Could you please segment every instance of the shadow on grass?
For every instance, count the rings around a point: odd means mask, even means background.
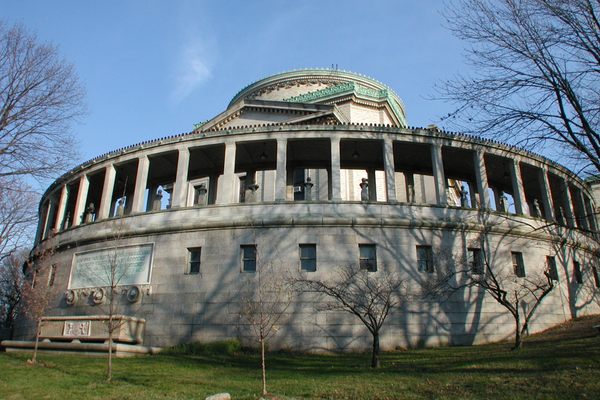
[[[430,375],[454,373],[464,373],[482,375],[512,374],[535,375],[543,372],[569,370],[573,368],[573,360],[586,359],[596,365],[600,365],[600,337],[561,341],[560,347],[551,341],[528,342],[521,351],[511,351],[511,345],[506,343],[478,346],[438,348],[382,353],[382,368],[375,370],[369,369],[370,353],[313,354],[285,353],[274,352],[267,355],[267,369],[270,374],[298,373],[307,378],[317,378],[353,375],[394,374],[417,377],[425,374]],[[261,363],[258,354],[239,353],[232,355],[160,355],[155,358],[163,364],[168,363],[194,365],[205,367],[225,367],[238,369],[240,373],[254,373]]]

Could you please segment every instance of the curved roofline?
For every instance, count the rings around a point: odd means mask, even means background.
[[[244,97],[262,86],[267,86],[280,81],[284,81],[293,78],[297,78],[305,76],[316,75],[324,76],[327,75],[354,80],[367,85],[376,87],[378,89],[384,89],[388,91],[391,96],[398,104],[405,115],[405,108],[403,103],[399,96],[395,93],[393,89],[383,83],[372,78],[361,74],[349,71],[326,68],[309,68],[307,69],[301,69],[293,70],[272,75],[254,82],[240,90],[227,105],[227,109]]]
[[[538,153],[500,141],[469,134],[437,128],[412,126],[404,127],[394,127],[384,124],[349,123],[337,126],[311,125],[287,126],[285,128],[293,131],[310,129],[323,129],[340,130],[347,129],[355,131],[370,130],[391,133],[403,133],[422,134],[426,132],[433,137],[452,140],[462,140],[485,146],[516,153],[522,156],[528,157],[554,168],[573,178],[584,187],[587,180],[578,176],[575,172],[560,163]],[[226,134],[241,133],[257,133],[268,132],[277,127],[281,128],[281,125],[272,124],[264,124],[250,125],[242,127],[213,129],[200,133],[196,131],[187,132],[141,142],[110,151],[79,164],[63,174],[52,182],[41,196],[40,203],[61,184],[67,182],[69,178],[94,165],[125,154],[160,145],[198,139]]]

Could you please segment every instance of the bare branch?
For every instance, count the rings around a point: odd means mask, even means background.
[[[64,169],[65,165],[71,165],[74,158],[74,140],[68,129],[71,122],[84,112],[83,99],[84,93],[73,67],[60,58],[55,47],[39,43],[34,35],[30,34],[21,26],[8,27],[0,21],[0,176],[15,176],[28,175],[38,179],[51,177]]]
[[[404,282],[397,274],[390,273],[383,271],[371,272],[356,266],[347,266],[338,268],[336,277],[329,279],[310,279],[305,275],[294,278],[294,285],[297,290],[324,296],[330,300],[319,303],[318,310],[340,311],[350,313],[359,319],[372,335],[373,339],[371,367],[376,368],[380,366],[379,355],[379,339],[380,331],[392,309],[400,307],[407,295],[402,291]]]
[[[446,11],[446,17],[454,34],[471,45],[466,56],[475,71],[470,77],[461,77],[438,86],[441,97],[457,103],[456,111],[443,118],[462,130],[519,145],[537,152],[543,151],[548,155],[568,157],[570,167],[591,174],[600,172],[600,136],[598,129],[600,114],[600,29],[597,22],[598,3],[587,0],[461,0],[458,6]]]

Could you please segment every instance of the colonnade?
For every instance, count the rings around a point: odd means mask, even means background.
[[[450,166],[457,161],[443,157],[445,149],[456,149],[454,143],[431,138],[431,140],[422,140],[419,146],[428,146],[430,159],[416,160],[433,176],[436,206],[448,207],[448,183],[450,179],[465,181],[460,176],[470,176],[471,207],[492,209],[503,212],[510,211],[504,206],[507,192],[512,198],[511,213],[541,218],[575,228],[596,231],[596,223],[593,217],[593,202],[581,185],[559,170],[536,159],[477,143],[459,143],[458,147],[469,160],[462,160],[474,170],[458,173]],[[144,202],[148,198],[150,158],[162,154],[141,149],[129,158],[116,161],[109,159],[98,167],[90,166],[74,179],[63,183],[43,199],[37,241],[44,239],[53,233],[88,222],[107,219],[116,215],[142,213],[148,210]],[[222,166],[211,171],[211,187],[216,189],[215,205],[237,204],[236,182],[239,182],[239,168],[236,162],[237,150],[246,143],[273,143],[274,154],[263,154],[272,161],[268,163],[275,172],[274,201],[279,202],[289,201],[290,144],[294,139],[290,135],[281,134],[268,137],[254,137],[250,135],[227,137],[220,141],[221,150],[210,150],[222,153]],[[382,164],[385,180],[386,201],[390,204],[398,203],[397,192],[397,172],[411,174],[411,167],[403,164],[401,148],[415,145],[413,141],[403,140],[398,134],[381,134],[367,139],[381,148]],[[343,141],[352,142],[356,150],[365,139],[355,135],[330,132],[318,138],[321,147],[328,143],[329,151],[327,163],[329,201],[342,202],[340,172],[344,163],[348,163],[341,151]],[[177,158],[169,208],[188,207],[188,192],[190,188],[190,149],[203,148],[200,141],[180,142],[169,150],[171,159]],[[127,162],[132,172],[129,177],[121,174],[119,186],[125,196],[116,194],[117,168]],[[525,184],[522,168],[528,169]],[[379,153],[372,153],[371,158],[376,159]],[[89,187],[93,177],[93,183],[100,187]],[[134,183],[127,180],[135,175]],[[94,196],[99,205],[92,202]]]

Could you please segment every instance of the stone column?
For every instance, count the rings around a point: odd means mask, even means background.
[[[442,144],[433,144],[431,148],[431,154],[433,171],[435,183],[436,195],[437,204],[441,206],[447,206],[447,201],[446,182],[443,165],[442,154]]]
[[[590,198],[586,195],[583,195],[585,211],[586,213],[586,220],[590,230],[594,232],[597,230],[596,226],[596,216],[594,212],[594,207],[593,203]]]
[[[189,161],[190,153],[186,146],[185,148],[180,148],[178,152],[178,157],[176,177],[171,204],[174,208],[186,206],[188,182],[188,173]]]
[[[555,221],[554,212],[554,206],[547,174],[547,171],[541,168],[540,173],[541,192],[542,198],[542,203],[544,208],[545,218],[549,221]]]
[[[234,198],[235,186],[235,180],[238,179],[235,174],[236,142],[228,142],[225,147],[224,168],[224,172],[218,184],[217,197],[217,204],[231,204],[235,202]]]
[[[340,169],[340,137],[331,137],[331,153],[330,176],[331,200],[336,201],[342,201],[341,194]]]
[[[218,188],[218,180],[219,176],[215,174],[209,176],[208,193],[206,204],[215,204],[216,202],[216,196]]]
[[[489,191],[489,187],[487,177],[487,170],[485,164],[484,153],[480,150],[476,150],[474,154],[475,175],[476,179],[477,190],[479,194],[480,207],[484,209],[489,209],[491,204],[490,200]]]
[[[83,214],[85,210],[86,206],[85,202],[86,202],[89,186],[89,181],[86,175],[82,175],[80,179],[77,198],[75,206],[74,215],[72,216],[73,220],[73,226],[79,226],[82,222]]]
[[[573,209],[573,204],[574,206],[573,200],[568,187],[568,184],[564,178],[561,178],[561,187],[562,185],[564,195],[563,195],[565,207],[564,211],[566,220],[566,225],[570,227],[576,227],[575,216]]]
[[[116,170],[113,164],[106,165],[102,194],[97,219],[100,220],[104,219],[109,218],[111,209],[113,191],[116,174]]]
[[[527,205],[525,197],[523,184],[521,175],[519,162],[514,159],[510,162],[509,170],[510,168],[511,182],[513,190],[513,198],[515,206],[515,210],[516,214],[529,215],[527,211]]]
[[[377,192],[376,175],[376,171],[373,169],[368,169],[367,171],[368,187],[369,201],[377,201]]]
[[[44,239],[44,234],[47,218],[49,211],[49,200],[48,200],[39,206],[39,217],[40,217],[36,231],[35,240],[36,243]]]
[[[578,224],[582,229],[586,230],[590,230],[588,219],[586,217],[586,208],[584,195],[581,189],[576,189],[575,192],[576,199],[575,197],[573,204],[575,208],[579,210]]]
[[[386,184],[386,189],[387,201],[393,203],[397,201],[396,193],[395,174],[394,164],[393,141],[389,138],[385,138],[383,147],[384,157],[384,165]]]
[[[49,227],[48,225],[50,222],[51,211],[53,203],[53,202],[50,196],[49,196],[46,203],[46,208],[44,214],[42,227],[41,236],[42,240],[44,240],[47,236],[49,231]]]
[[[275,195],[275,201],[285,201],[287,197],[287,139],[277,139],[277,161],[276,172]]]
[[[406,172],[403,174],[405,178],[406,192],[406,197],[407,203],[411,204],[412,203],[416,203],[416,189],[415,185],[414,174],[410,172]]]
[[[256,170],[247,170],[246,172],[245,187],[241,189],[245,192],[244,201],[247,203],[253,203],[257,202],[257,191],[259,188],[256,182]]]
[[[57,210],[57,215],[54,227],[57,233],[61,230],[65,211],[66,203],[67,196],[68,196],[67,186],[66,184],[62,186],[61,191],[59,202]]]
[[[134,213],[145,212],[144,203],[144,199],[148,176],[149,166],[149,160],[147,156],[143,155],[138,158],[138,165],[134,193],[132,203],[131,212]]]
[[[494,199],[496,207],[496,211],[501,212],[506,212],[506,211],[503,207],[503,204],[501,200],[501,194],[502,192],[498,190],[498,189],[494,187],[492,190],[493,190]],[[507,205],[505,204],[504,204],[505,207]]]

